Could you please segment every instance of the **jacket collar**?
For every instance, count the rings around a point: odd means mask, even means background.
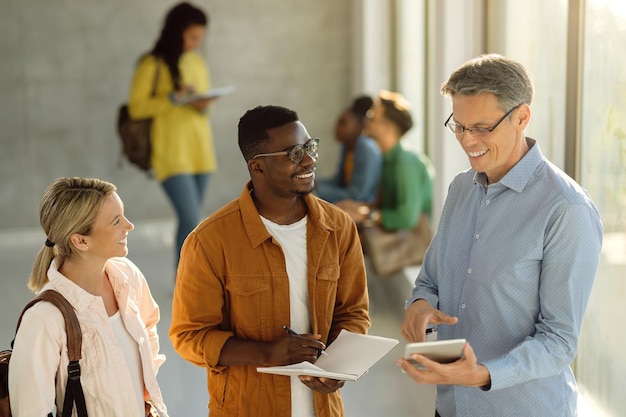
[[[62,294],[78,312],[85,310],[91,303],[95,302],[100,298],[88,292],[60,273],[57,259],[55,257],[52,261],[47,273],[49,281],[41,290],[53,289]],[[129,287],[129,283],[128,278],[123,270],[115,265],[114,262],[109,261],[104,267],[111,281],[111,285],[116,293]]]
[[[252,247],[256,247],[272,236],[267,230],[255,205],[252,196],[253,186],[250,180],[243,189],[239,199],[239,204],[245,229]],[[331,218],[327,214],[321,207],[322,204],[329,204],[322,201],[310,193],[303,198],[308,212],[308,227],[313,227],[325,230],[332,231],[339,228],[336,222]]]

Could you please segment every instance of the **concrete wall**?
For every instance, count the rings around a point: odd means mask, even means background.
[[[0,229],[38,226],[38,206],[43,190],[54,179],[61,176],[91,176],[106,179],[117,185],[130,221],[172,217],[173,213],[159,185],[129,165],[119,166],[119,141],[115,129],[116,108],[127,96],[134,65],[138,56],[154,44],[166,12],[176,2],[161,0],[106,1],[38,0],[1,0],[0,5],[0,178]],[[296,109],[311,135],[323,138],[318,173],[324,176],[333,170],[337,155],[333,132],[335,117],[351,98],[350,75],[351,2],[331,0],[232,0],[195,1],[210,15],[210,27],[201,52],[208,58],[214,87],[235,84],[238,92],[219,101],[212,108],[212,121],[220,169],[211,179],[204,211],[208,214],[238,195],[248,175],[236,142],[236,126],[239,118],[248,109],[260,104],[279,104]]]

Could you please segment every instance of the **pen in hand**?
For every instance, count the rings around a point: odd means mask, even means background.
[[[300,336],[299,334],[290,328],[286,325],[284,325],[283,328],[288,334],[295,336]],[[328,356],[327,355],[327,353],[323,350],[319,350],[320,354]]]

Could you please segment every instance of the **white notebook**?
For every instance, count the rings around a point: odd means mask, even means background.
[[[353,333],[343,329],[335,340],[329,345],[325,351],[328,355],[321,355],[315,363],[305,362],[283,366],[265,367],[257,367],[258,372],[289,376],[296,375],[304,375],[341,380],[357,380],[364,374],[377,362],[399,343],[399,340],[377,336]]]
[[[236,88],[232,85],[229,86],[214,88],[208,91],[201,93],[194,93],[186,95],[176,100],[176,104],[182,105],[190,103],[194,101],[205,99],[215,98],[230,94],[234,92]]]

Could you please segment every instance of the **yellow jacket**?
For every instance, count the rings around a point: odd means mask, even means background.
[[[212,134],[207,114],[197,110],[190,105],[175,106],[171,102],[169,96],[174,90],[172,78],[165,62],[157,59],[152,55],[147,55],[139,62],[133,78],[128,105],[130,116],[135,119],[153,118],[151,135],[152,153],[151,162],[156,179],[162,181],[176,174],[193,174],[213,172],[217,167]],[[182,85],[191,85],[199,92],[207,91],[210,87],[208,68],[200,54],[193,52],[187,52],[180,57],[179,64]],[[157,86],[155,97],[151,96],[155,77],[157,73],[157,64],[159,69]]]
[[[182,357],[199,366],[206,367],[208,372],[209,408],[211,417],[237,416],[242,417],[291,417],[290,377],[258,373],[255,366],[217,366],[223,346],[230,337],[269,342],[284,336],[283,324],[289,324],[289,285],[283,251],[264,226],[250,194],[250,182],[239,197],[203,221],[188,237],[182,249],[173,301],[170,337],[176,350]],[[312,333],[321,334],[323,343],[330,344],[342,329],[365,334],[369,326],[367,285],[362,251],[355,224],[347,214],[336,207],[311,195],[304,198],[308,208],[307,239],[309,308]],[[342,400],[338,391],[331,394],[313,393],[317,417],[336,417],[344,415]]]

